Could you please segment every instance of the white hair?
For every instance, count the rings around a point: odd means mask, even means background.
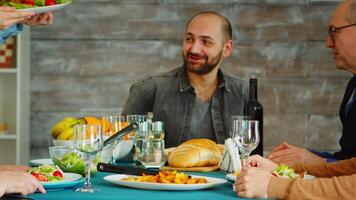
[[[347,15],[347,19],[349,22],[350,23],[356,23],[356,0],[351,0],[351,1],[348,11]]]

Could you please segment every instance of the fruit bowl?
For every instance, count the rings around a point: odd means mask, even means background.
[[[51,146],[53,147],[49,147],[49,151],[50,157],[55,165],[56,165],[64,172],[78,173],[79,174],[85,175],[85,163],[83,159],[76,154],[74,150],[70,147],[66,146]],[[100,161],[100,158],[99,153],[94,159],[92,164],[91,167],[91,173],[97,173],[97,168],[96,170],[97,165]]]

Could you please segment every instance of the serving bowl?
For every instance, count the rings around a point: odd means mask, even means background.
[[[117,161],[127,156],[131,151],[134,145],[134,141],[132,140],[120,140],[120,141],[113,145],[113,158],[116,162]]]
[[[67,172],[76,173],[84,175],[85,173],[85,163],[83,159],[79,156],[77,154],[73,148],[66,146],[51,146],[53,147],[49,147],[49,151],[50,157],[54,164],[58,166],[63,172]],[[98,154],[94,159],[91,166],[91,173],[96,173],[97,169],[96,168],[101,159],[100,155]]]
[[[74,140],[59,140],[53,139],[53,142],[54,146],[62,146],[73,147],[74,142],[72,141]]]

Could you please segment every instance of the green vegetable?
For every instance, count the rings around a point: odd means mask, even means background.
[[[6,6],[15,7],[17,9],[21,9],[30,8],[34,7],[34,6],[26,4],[23,4],[11,2],[6,2],[2,4],[2,6]]]
[[[72,152],[67,154],[66,154],[61,158],[52,157],[52,159],[55,165],[56,165],[65,172],[69,172],[76,173],[80,174],[85,175],[85,163],[83,159],[79,157],[76,153]],[[99,155],[98,155],[94,158],[93,163],[91,166],[91,173],[96,173],[97,171],[96,167],[98,163],[99,163],[101,159]]]
[[[73,2],[70,0],[56,0],[56,4],[59,4]]]
[[[278,167],[273,170],[272,169],[272,173],[279,177],[293,179],[299,177],[299,175],[294,172],[294,169],[290,168],[286,165],[284,164],[280,164]]]
[[[45,0],[35,0],[35,5],[38,6],[45,6]]]

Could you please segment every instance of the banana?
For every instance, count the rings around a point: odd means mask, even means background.
[[[67,128],[60,133],[57,137],[57,140],[68,140],[69,138],[74,137],[74,129],[73,127],[69,127]]]
[[[58,122],[53,126],[51,131],[52,133],[53,138],[57,138],[60,133],[69,127],[71,127],[77,124],[81,124],[85,122],[84,121],[83,119],[79,119],[71,117],[67,117],[62,120]]]
[[[68,140],[73,141],[74,139],[74,133],[72,136],[68,138]]]

